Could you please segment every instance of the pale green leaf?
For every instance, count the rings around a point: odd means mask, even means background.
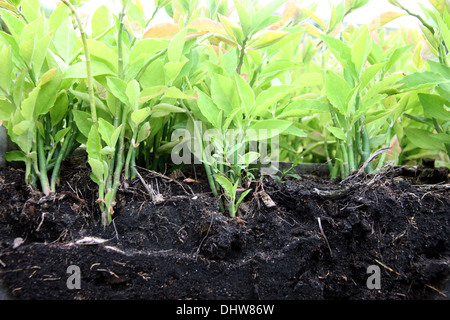
[[[12,117],[15,110],[14,106],[8,101],[0,99],[0,121],[7,121]]]
[[[115,142],[113,145],[112,141],[112,137],[114,132],[114,126],[110,123],[102,118],[101,117],[98,121],[98,129],[102,139],[103,139],[108,146],[113,147],[115,146]]]
[[[236,83],[239,94],[242,104],[244,108],[244,112],[247,116],[250,115],[250,112],[255,102],[255,95],[252,88],[251,87],[242,77],[236,73],[235,75]]]
[[[15,150],[13,151],[7,152],[5,155],[5,160],[9,162],[20,161],[26,162],[26,156],[24,152],[19,150]]]
[[[89,159],[95,159],[100,160],[101,158],[101,154],[100,154],[102,147],[98,126],[97,124],[93,124],[90,129],[86,145],[86,147]]]
[[[187,28],[183,28],[183,29],[179,31],[171,41],[168,47],[168,57],[170,62],[175,63],[180,62],[180,58],[182,54],[186,38],[187,30]]]
[[[108,8],[106,6],[102,5],[103,6],[99,6],[92,17],[91,21],[92,25],[92,35],[94,38],[97,37],[109,29],[114,22],[114,19],[112,14]]]
[[[140,105],[156,97],[158,97],[162,95],[168,89],[167,86],[151,86],[153,87],[148,87],[142,90],[140,94],[139,101]]]
[[[340,128],[329,126],[327,128],[328,132],[329,131],[337,138],[341,140],[346,140],[346,136],[343,130]]]
[[[425,113],[426,114],[441,121],[450,121],[450,112],[446,110],[445,105],[449,106],[449,101],[437,95],[431,94],[419,93],[418,96]]]
[[[93,124],[91,116],[91,114],[80,110],[74,110],[72,111],[75,124],[76,124],[79,131],[86,137],[88,137],[90,131]]]
[[[127,84],[126,93],[131,108],[134,110],[138,109],[139,105],[140,89],[139,83],[135,80],[133,79]]]
[[[438,140],[433,138],[430,132],[422,129],[410,128],[406,127],[408,128],[404,128],[405,135],[411,143],[418,147],[422,149],[431,150],[437,150],[446,151],[442,143]]]
[[[200,111],[203,115],[213,126],[213,127],[218,128],[218,125],[217,116],[219,113],[219,109],[211,99],[211,98],[206,95],[206,94],[199,90],[197,90],[198,94],[199,97],[197,101],[198,107]]]
[[[347,82],[340,76],[333,71],[327,69],[326,73],[326,77],[325,90],[327,97],[331,104],[337,108],[342,114],[347,114],[348,106],[349,96],[351,92],[351,89]]]
[[[149,106],[145,108],[136,110],[131,113],[131,119],[134,123],[137,126],[148,118],[152,112],[152,111]]]

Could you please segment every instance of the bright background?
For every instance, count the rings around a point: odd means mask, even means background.
[[[364,24],[370,22],[383,12],[392,11],[402,12],[401,10],[391,4],[386,0],[370,0],[368,4],[352,13],[347,16],[345,21],[352,24]],[[303,0],[301,4],[306,5],[319,2],[319,5],[316,14],[324,20],[327,21],[330,15],[329,4],[328,0]],[[97,7],[103,5],[107,5],[113,12],[115,9],[115,2],[119,0],[91,0],[83,6],[82,11],[88,13],[94,12]],[[394,28],[399,27],[414,28],[418,28],[418,22],[416,18],[404,16],[395,20],[386,25],[386,26]],[[401,3],[413,12],[420,13],[419,2],[429,7],[429,2],[425,0],[405,0]],[[154,0],[140,0],[145,9],[146,15],[151,15],[154,4]],[[40,0],[44,5],[50,8],[55,8],[57,0]],[[158,15],[154,21],[157,22],[163,21],[168,18],[163,13]],[[341,2],[343,0],[330,0],[335,5]],[[270,2],[272,0],[259,0],[261,4]]]

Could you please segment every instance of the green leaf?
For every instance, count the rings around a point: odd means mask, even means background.
[[[294,84],[300,87],[309,87],[322,86],[323,84],[323,77],[322,73],[316,72],[312,72],[314,73],[308,73],[300,75],[296,80],[295,78]]]
[[[266,26],[268,21],[273,22],[269,19],[275,11],[287,1],[288,0],[273,0],[268,2],[264,5],[261,5],[259,10],[255,13],[255,16],[253,20],[253,31],[256,32],[260,30]]]
[[[354,63],[356,72],[359,77],[362,72],[367,61],[367,58],[370,52],[371,46],[371,38],[367,27],[363,27],[363,29],[353,44],[351,48],[352,62]]]
[[[296,87],[288,85],[280,85],[278,86],[273,86],[268,89],[261,92],[256,98],[253,109],[251,114],[255,116],[260,116],[264,114],[269,108],[283,99],[293,91]]]
[[[98,62],[103,64],[108,67],[108,69],[114,72],[116,75],[118,71],[118,66],[117,62],[118,60],[118,56],[117,52],[105,43],[100,41],[97,41],[92,39],[88,39],[87,41],[90,55],[91,59],[91,63],[94,62]],[[92,67],[93,71],[94,74],[94,67]]]
[[[211,99],[211,98],[201,91],[197,90],[199,98],[198,97],[197,103],[201,113],[202,113],[205,117],[215,128],[219,128],[217,118],[218,113],[219,115],[219,109],[216,105]]]
[[[164,93],[164,98],[183,99],[197,99],[197,96],[191,96],[186,94],[179,89],[175,87],[169,87]]]
[[[63,5],[58,5],[52,12],[49,18],[49,29],[52,30],[57,30],[60,25],[70,16],[70,10],[67,6]]]
[[[12,71],[13,65],[11,48],[12,47],[8,46],[7,47],[3,49],[0,53],[0,63],[2,70],[0,73],[0,88],[4,90],[8,93],[9,93],[11,88],[12,82]]]
[[[219,19],[223,27],[230,38],[236,43],[242,44],[243,38],[243,33],[239,26],[233,22],[228,18],[226,16],[219,14]]]
[[[88,155],[89,159],[95,159],[99,160],[101,159],[101,155],[100,153],[102,149],[102,146],[100,138],[98,124],[94,124],[91,128],[89,132],[88,139],[86,145]]]
[[[345,140],[344,141],[347,139],[345,134],[343,130],[341,128],[333,127],[329,126],[328,128],[327,126],[327,130],[331,132],[334,136],[341,140]]]
[[[411,45],[405,45],[394,50],[388,59],[388,61],[385,67],[385,72],[388,72],[392,67],[399,59],[403,57],[403,55],[413,46]]]
[[[418,72],[408,75],[399,82],[404,84],[399,89],[408,90],[415,89],[424,87],[429,86],[434,86],[434,85],[450,83],[450,79],[443,76],[437,73],[429,71],[422,72]]]
[[[110,26],[114,23],[114,19],[112,14],[108,8],[106,6],[102,5],[103,6],[99,6],[92,17],[91,21],[92,25],[92,35],[94,38],[97,37],[110,28]]]
[[[384,63],[380,63],[369,66],[366,70],[364,70],[361,76],[360,83],[358,84],[359,88],[359,90],[361,90],[365,89],[370,82],[375,76],[386,64],[386,62],[382,62]]]
[[[60,79],[54,79],[42,85],[37,97],[36,102],[36,106],[34,112],[35,117],[42,114],[46,114],[54,104],[56,100],[57,94],[59,90],[61,83]]]
[[[352,54],[352,49],[346,44],[342,41],[338,39],[328,36],[322,35],[320,36],[330,50],[336,58],[351,75],[355,78],[357,78],[357,73],[355,65],[353,61]]]
[[[174,82],[182,69],[184,66],[188,61],[186,58],[182,61],[178,62],[168,62],[164,65],[164,69],[168,79],[168,83],[170,84]]]
[[[404,130],[406,136],[410,142],[421,149],[446,151],[442,143],[438,140],[433,138],[431,134],[427,131],[422,129],[410,128],[406,127]]]
[[[240,0],[233,0],[236,9],[238,14],[242,29],[244,36],[244,37],[248,37],[250,35],[252,28],[252,18],[246,8],[241,2]]]
[[[233,192],[234,188],[233,184],[226,178],[218,174],[216,174],[215,173],[214,178],[222,187],[226,193],[232,200],[232,202],[235,198],[235,193]]]
[[[294,101],[284,108],[282,112],[277,118],[297,117],[301,117],[307,115],[312,113],[310,112],[330,112],[330,105],[317,100],[310,100],[304,99],[302,100],[296,100]]]
[[[54,140],[55,143],[59,143],[66,135],[72,128],[71,127],[67,127],[67,128],[62,129],[58,131],[55,135]]]
[[[222,110],[223,110],[226,116],[230,114],[232,110],[240,104],[239,94],[236,87],[235,82],[231,79],[227,77],[217,74],[211,74],[211,97],[216,105]]]
[[[116,128],[113,133],[110,140],[111,146],[115,146],[117,143],[119,137],[122,131],[123,124],[122,124]]]
[[[236,207],[240,206],[239,205],[244,199],[248,194],[248,193],[252,191],[251,189],[247,189],[249,190],[245,190],[244,193],[243,191],[240,197],[236,203]]]
[[[250,42],[249,43],[248,45],[250,50],[260,49],[273,45],[288,35],[290,34],[286,31],[268,30],[267,31],[263,33],[260,37],[256,38]]]
[[[152,57],[156,51],[164,49],[168,47],[167,41],[165,41],[154,39],[143,39],[135,44],[131,50],[129,56],[129,60],[130,64],[137,61],[139,58],[146,57]]]
[[[285,132],[292,124],[290,121],[284,120],[258,120],[252,124],[249,128],[248,134],[247,136],[250,141],[259,140],[263,140],[271,138],[279,135]]]
[[[110,123],[102,118],[101,117],[98,121],[98,129],[102,139],[103,139],[108,146],[113,147],[115,146],[115,142],[114,145],[112,139],[114,132],[114,126]]]
[[[128,106],[130,106],[130,102],[128,98],[126,93],[127,89],[127,83],[126,83],[122,80],[116,77],[107,77],[107,85],[109,89],[110,92],[123,103]]]
[[[155,112],[160,112],[168,114],[173,113],[182,113],[186,112],[186,110],[182,108],[166,103],[160,103],[152,108],[152,111]]]
[[[29,22],[31,22],[38,18],[40,15],[40,4],[39,0],[25,0],[27,1],[22,1],[22,6],[21,10]]]
[[[92,117],[91,119],[91,114],[83,111],[78,110],[74,110],[72,111],[74,119],[74,120],[80,132],[86,137],[88,137],[90,131],[93,126]]]
[[[133,111],[131,114],[131,119],[135,124],[137,126],[148,118],[152,112],[152,111],[149,106],[145,108]]]
[[[307,135],[305,131],[297,127],[296,125],[292,124],[292,125],[288,127],[285,131],[286,134],[294,136],[303,138],[307,137]]]
[[[185,42],[187,32],[187,28],[184,28],[178,32],[171,41],[168,47],[168,57],[170,62],[175,63],[179,62],[182,54]]]
[[[334,106],[343,114],[347,114],[348,106],[349,96],[352,90],[346,81],[340,76],[333,71],[327,69],[326,76],[325,91],[328,99],[331,103]]]
[[[25,25],[24,21],[22,19],[18,19],[16,15],[15,15],[9,11],[2,8],[0,8],[0,14],[2,18],[2,19],[5,23],[7,25],[8,29],[15,38],[18,39],[20,38],[20,35]]]
[[[139,83],[135,80],[133,79],[127,84],[126,93],[130,106],[133,110],[137,110],[139,106],[140,88]]]
[[[78,99],[87,103],[90,103],[90,100],[89,93],[85,92],[81,92],[76,90],[70,89],[68,90]],[[94,100],[97,109],[107,110],[107,108],[102,100],[101,100],[96,96],[95,95]]]
[[[15,150],[13,151],[7,152],[5,155],[5,160],[9,162],[17,161],[21,161],[25,162],[26,160],[26,156],[24,152],[23,151]]]
[[[235,79],[237,87],[242,104],[244,108],[244,112],[248,117],[250,114],[250,112],[255,102],[255,95],[252,88],[251,87],[240,75],[236,73],[235,75]]]
[[[28,132],[32,132],[35,128],[35,122],[30,120],[23,120],[13,126],[13,133],[18,136],[26,134]]]
[[[33,120],[34,120],[36,101],[40,90],[40,86],[37,86],[30,92],[28,96],[23,102],[21,108],[21,113],[24,119]]]
[[[428,115],[441,121],[450,121],[450,112],[445,109],[445,105],[449,105],[449,101],[437,95],[429,94],[419,93],[418,96],[423,108],[425,113]]]
[[[105,170],[103,162],[99,159],[95,158],[89,158],[88,162],[91,168],[93,174],[98,180],[98,184],[103,182],[103,181]]]
[[[63,73],[62,77],[65,79],[82,79],[87,78],[86,63],[84,62],[79,62],[72,65]],[[115,75],[116,73],[103,63],[96,61],[91,61],[91,70],[94,77],[102,75]]]
[[[70,62],[74,53],[76,42],[75,43],[76,35],[75,30],[74,30],[71,17],[69,17],[59,26],[55,33],[53,44],[55,46],[56,52],[63,60],[68,66]]]
[[[140,127],[138,132],[137,139],[136,143],[140,143],[149,137],[151,131],[151,127],[150,122],[144,122]]]
[[[66,115],[68,108],[68,104],[69,104],[67,92],[63,91],[59,93],[53,106],[50,110],[50,115],[52,126],[54,126],[64,119]]]
[[[8,121],[13,115],[15,111],[15,108],[9,101],[3,100],[0,99],[0,121]]]
[[[160,96],[168,89],[167,86],[155,86],[151,87],[148,87],[142,90],[140,94],[139,100],[139,104],[141,105],[150,100],[156,97]]]

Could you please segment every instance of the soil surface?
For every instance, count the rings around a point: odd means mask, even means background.
[[[247,299],[448,299],[450,212],[450,190],[448,169],[391,167],[376,175],[355,175],[344,181],[332,181],[315,176],[304,176],[300,179],[279,181],[268,178],[252,183],[253,192],[248,195],[238,218],[232,218],[219,213],[218,203],[209,191],[206,181],[199,172],[167,176],[139,168],[141,177],[121,186],[111,226],[103,227],[96,202],[96,187],[89,177],[89,170],[81,163],[65,162],[58,193],[47,197],[25,184],[23,170],[10,168],[0,169],[0,277],[14,299]],[[369,266],[378,266],[381,289],[368,288]],[[80,288],[69,289],[73,277],[67,268],[74,265],[80,268]],[[154,192],[151,196],[143,182]]]

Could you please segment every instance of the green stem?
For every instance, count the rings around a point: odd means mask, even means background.
[[[61,149],[60,149],[52,172],[51,181],[51,192],[56,192],[56,183],[59,177],[60,167],[63,160],[69,148],[71,140],[71,136],[75,136],[73,129],[69,131],[71,134],[69,138],[67,134],[62,145]],[[69,127],[73,128],[73,119],[72,114],[69,110],[69,120],[68,125]]]
[[[129,179],[131,177],[129,173],[131,160],[135,149],[134,145],[133,145],[136,139],[138,130],[138,126],[136,126],[134,132],[133,131],[133,136],[128,150],[124,166],[125,168],[125,172],[124,173],[125,179]]]
[[[71,11],[77,22],[78,28],[79,28],[83,44],[83,48],[85,53],[85,59],[87,76],[87,80],[89,96],[89,100],[92,120],[94,124],[97,122],[97,114],[96,110],[94,93],[93,84],[93,78],[91,66],[91,62],[89,48],[87,42],[87,35],[83,27],[81,19],[76,10],[70,2],[66,0],[62,1]]]
[[[45,155],[43,137],[39,134],[41,133],[37,133],[37,150],[38,154],[39,172],[39,177],[41,184],[42,191],[43,191],[45,195],[49,195],[51,193],[50,186],[47,173],[46,160]]]
[[[341,150],[343,158],[343,172],[341,173],[343,177],[347,177],[350,175],[349,160],[348,152],[344,142],[342,141],[340,141]]]
[[[383,152],[380,157],[376,170],[380,170],[383,166],[387,155],[387,152]],[[390,145],[392,128],[390,125],[388,128],[386,141],[385,143],[385,147],[387,147]]]
[[[238,63],[236,71],[239,74],[241,74],[241,69],[244,61],[245,53],[245,47],[248,39],[246,37],[243,41],[239,55]]]
[[[331,172],[333,171],[333,167],[330,156],[328,148],[328,143],[326,139],[325,139],[323,143],[324,145],[324,150],[328,167],[331,176]]]
[[[136,75],[136,79],[138,82],[146,70],[149,65],[157,59],[162,56],[167,52],[167,48],[162,50],[150,58],[146,63],[141,69],[137,76]]]
[[[369,159],[370,155],[370,143],[369,136],[367,130],[368,129],[364,126],[362,126],[361,135],[362,133],[362,160],[361,160],[363,163]],[[366,173],[370,173],[373,172],[373,168],[371,163],[369,163],[366,168]]]

